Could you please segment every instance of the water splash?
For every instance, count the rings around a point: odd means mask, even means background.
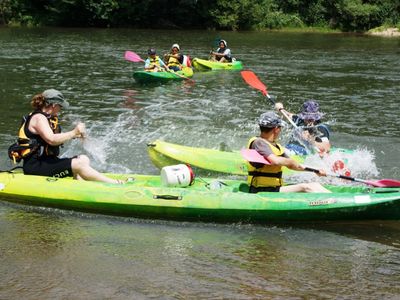
[[[375,162],[375,157],[374,153],[366,148],[358,148],[354,150],[344,150],[340,149],[329,154],[322,158],[317,154],[308,155],[304,161],[304,165],[319,169],[326,170],[327,174],[336,175],[347,175],[353,177],[370,179],[378,176],[379,172]],[[292,182],[307,182],[318,181],[322,183],[339,184],[354,184],[352,181],[339,179],[331,176],[325,177],[321,177],[309,172],[294,172],[287,175],[286,179]],[[339,161],[343,162],[344,164],[343,168],[336,170],[334,168],[335,163]],[[350,172],[350,174],[345,174],[346,170]]]

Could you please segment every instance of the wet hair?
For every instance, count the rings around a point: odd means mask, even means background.
[[[33,97],[31,100],[31,106],[32,106],[34,110],[41,110],[48,105],[48,104],[43,94],[38,94],[34,96]]]

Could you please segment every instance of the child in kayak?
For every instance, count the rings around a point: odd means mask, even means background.
[[[171,49],[170,53],[164,55],[164,59],[169,69],[174,71],[178,71],[182,69],[182,65],[184,61],[184,55],[180,54],[180,48],[178,44],[173,44],[171,48]]]
[[[321,156],[330,151],[331,145],[329,140],[330,134],[328,126],[322,124],[321,120],[324,114],[319,111],[319,104],[314,100],[308,100],[303,103],[303,108],[301,112],[297,114],[294,114],[285,110],[282,103],[278,102],[275,104],[275,108],[280,112],[285,112],[293,121],[298,127],[302,129],[300,140],[293,140],[289,142],[286,148],[302,155],[309,154],[306,148],[316,149]]]
[[[156,50],[155,48],[151,48],[148,50],[148,54],[149,56],[145,61],[145,66],[144,68],[146,71],[155,72],[163,71],[169,68],[167,66],[163,61],[163,60],[159,58],[160,57],[156,55]]]
[[[15,150],[14,155],[20,155],[16,158],[23,161],[23,168],[24,174],[54,177],[60,178],[67,177],[72,177],[79,179],[119,184],[124,182],[119,180],[108,178],[91,167],[89,158],[85,155],[78,155],[71,158],[59,158],[60,147],[66,142],[75,138],[84,138],[86,133],[85,127],[84,123],[78,123],[73,130],[62,132],[58,121],[58,115],[61,110],[69,106],[62,93],[54,89],[48,89],[42,93],[34,96],[31,101],[33,112],[24,118],[23,122],[19,131],[18,146],[14,149],[19,149],[19,154]]]
[[[211,56],[210,60],[214,61],[225,62],[232,62],[232,58],[231,51],[228,47],[227,49],[227,42],[224,40],[220,40],[219,43],[219,47],[216,51],[216,52],[211,51],[210,56],[211,54]]]
[[[249,140],[248,149],[254,149],[267,160],[271,163],[269,164],[255,163],[249,162],[248,167],[248,183],[250,187],[249,193],[268,192],[312,192],[329,193],[330,191],[325,188],[320,184],[316,182],[310,183],[303,183],[291,185],[283,185],[282,172],[282,167],[284,166],[290,169],[298,171],[304,171],[307,169],[298,163],[287,154],[284,147],[277,143],[283,123],[280,117],[272,111],[267,111],[261,115],[258,122],[261,133],[259,137],[254,137]],[[318,176],[326,176],[325,170],[319,170]]]

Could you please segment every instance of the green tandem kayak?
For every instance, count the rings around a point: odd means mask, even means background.
[[[196,179],[192,185],[187,187],[168,187],[162,186],[160,176],[134,175],[108,175],[118,179],[133,178],[134,180],[121,185],[117,185],[97,182],[79,181],[68,178],[61,179],[39,176],[25,175],[21,173],[0,173],[0,196],[2,200],[21,204],[104,214],[159,219],[188,220],[199,221],[261,223],[299,221],[329,220],[400,219],[400,188],[374,188],[355,186],[327,186],[333,193],[266,193],[250,194],[246,183],[236,180]]]
[[[133,75],[132,75],[136,82],[141,83],[162,83],[172,81],[186,80],[191,77],[193,76],[193,71],[190,67],[185,67],[181,71],[173,72],[175,71],[167,72],[166,71],[162,72],[138,71],[133,72]]]
[[[224,63],[213,61],[196,58],[195,57],[192,61],[192,65],[195,70],[200,71],[204,71],[225,70],[242,70],[243,66],[241,61],[236,61],[228,63]]]

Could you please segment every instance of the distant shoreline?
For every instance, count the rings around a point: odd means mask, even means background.
[[[366,34],[371,35],[387,37],[400,37],[400,30],[397,28],[384,28],[386,29],[376,28],[378,29],[373,29],[367,32]]]
[[[376,28],[371,29],[365,32],[345,32],[335,29],[331,29],[323,27],[285,27],[278,29],[270,29],[250,30],[254,32],[260,31],[263,32],[277,32],[310,33],[324,33],[347,34],[354,34],[375,36],[390,37],[400,37],[400,32],[399,28],[395,27],[385,27],[381,26]],[[34,26],[8,25],[0,24],[0,28],[49,28],[77,28],[75,27],[62,27],[54,26],[56,27],[48,26]],[[127,29],[127,27],[114,27],[110,28],[96,27],[81,27],[81,29],[95,29],[93,28],[102,29]],[[147,30],[144,28],[132,28],[133,29],[138,29]],[[182,30],[176,28],[170,30]],[[155,30],[159,30],[161,29],[151,28]],[[209,31],[215,31],[214,29]]]

